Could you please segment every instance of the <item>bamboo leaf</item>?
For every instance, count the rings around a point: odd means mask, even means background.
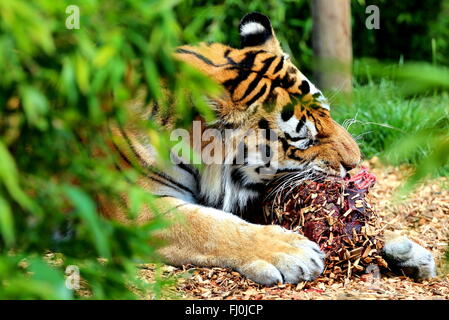
[[[23,192],[19,185],[19,177],[17,168],[13,158],[1,140],[0,141],[0,181],[5,187],[9,193],[11,197],[15,200],[24,208],[32,212],[38,213],[39,212],[36,207],[33,203],[31,199]]]
[[[77,214],[84,222],[89,231],[96,248],[99,255],[105,258],[110,258],[111,254],[108,237],[108,230],[102,222],[96,210],[95,204],[89,196],[79,188],[68,186],[64,188],[65,193],[71,201],[75,208]]]
[[[5,243],[7,247],[12,247],[15,241],[14,223],[12,214],[11,209],[7,201],[0,195],[0,232]]]

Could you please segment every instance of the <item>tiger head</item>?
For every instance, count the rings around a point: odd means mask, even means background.
[[[182,46],[177,51],[177,57],[203,72],[224,87],[224,93],[218,97],[213,97],[212,104],[217,111],[218,125],[223,128],[256,129],[269,130],[272,134],[267,134],[262,151],[275,153],[277,159],[276,172],[272,174],[261,174],[261,168],[271,167],[272,157],[261,156],[264,161],[247,159],[254,159],[246,146],[246,160],[244,164],[231,168],[230,175],[241,188],[256,190],[259,185],[285,172],[308,172],[320,176],[330,176],[343,177],[360,162],[360,152],[356,143],[348,132],[331,118],[329,104],[323,95],[300,71],[281,48],[280,44],[274,33],[269,19],[260,13],[254,12],[244,16],[240,23],[241,49],[236,49],[217,43],[192,46]],[[273,141],[277,143],[273,150]]]

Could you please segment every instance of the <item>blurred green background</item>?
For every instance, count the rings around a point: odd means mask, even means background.
[[[121,192],[127,192],[131,200],[130,217],[144,205],[151,205],[152,198],[134,183],[138,173],[131,169],[124,177],[113,169],[114,156],[107,153],[108,132],[104,124],[112,118],[123,123],[130,118],[122,106],[143,86],[149,88],[145,99],[169,107],[158,85],[163,77],[178,99],[174,107],[187,124],[195,110],[208,117],[212,116],[200,98],[204,93],[213,92],[215,87],[195,71],[172,60],[171,53],[178,44],[212,41],[238,46],[238,22],[245,13],[256,10],[269,15],[282,45],[302,71],[312,79],[313,52],[311,48],[312,24],[309,0],[202,1],[186,0],[143,1],[135,0],[106,1],[84,0],[0,0],[0,299],[89,299],[157,297],[172,283],[158,276],[151,284],[136,277],[140,263],[158,260],[154,250],[161,244],[154,241],[153,232],[168,225],[160,216],[144,227],[125,226],[100,219],[95,199],[100,194],[116,200]],[[416,166],[416,173],[410,181],[411,185],[430,175],[448,175],[449,135],[449,0],[409,1],[352,1],[352,15],[354,59],[354,91],[351,103],[340,99],[338,93],[330,95],[334,119],[349,126],[350,132],[357,138],[365,157],[380,156],[384,161],[394,164],[408,163]],[[82,293],[68,289],[65,283],[65,269],[72,264],[78,267],[83,278]],[[380,30],[367,30],[365,8],[369,3],[380,7]],[[76,4],[80,9],[80,29],[66,29],[66,7]],[[160,137],[157,145],[164,146],[164,136],[154,123],[140,123],[154,137]],[[194,108],[183,97],[186,92],[193,98]],[[106,154],[100,159],[91,156],[97,152]]]

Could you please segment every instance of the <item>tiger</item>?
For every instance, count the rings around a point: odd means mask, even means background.
[[[173,223],[158,232],[157,236],[166,243],[157,251],[165,263],[175,266],[188,265],[230,268],[257,283],[268,286],[283,283],[295,283],[314,280],[323,272],[325,256],[318,245],[300,234],[275,225],[258,224],[244,219],[244,213],[261,206],[265,186],[274,179],[290,173],[306,173],[305,177],[328,177],[343,178],[361,162],[361,152],[356,142],[347,130],[332,119],[329,102],[322,93],[292,62],[288,54],[283,51],[268,17],[258,12],[250,12],[242,18],[238,28],[242,48],[235,48],[218,43],[203,43],[177,47],[174,57],[205,75],[222,88],[221,93],[206,99],[217,120],[204,124],[201,130],[212,128],[220,132],[230,129],[240,129],[242,133],[250,129],[274,132],[274,138],[266,134],[264,150],[274,147],[277,154],[276,169],[261,174],[261,169],[269,169],[272,158],[259,156],[252,148],[245,148],[242,163],[227,162],[207,164],[199,168],[179,158],[170,165],[159,169],[156,149],[145,132],[131,124],[123,127],[111,123],[114,151],[120,154],[119,168],[127,168],[136,164],[143,170],[137,183],[154,196],[153,208],[141,208],[136,221],[143,224],[153,219],[156,210]],[[390,264],[402,270],[410,270],[410,274],[417,279],[436,277],[435,262],[431,252],[396,231],[385,236],[384,254]],[[125,208],[105,199],[99,199],[104,216],[124,222],[128,221]],[[173,120],[157,113],[157,104],[142,112],[142,107],[129,106],[144,119],[149,117],[173,130]],[[246,138],[237,138],[244,144]],[[236,156],[224,153],[223,157]]]

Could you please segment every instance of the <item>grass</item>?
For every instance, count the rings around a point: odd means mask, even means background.
[[[392,82],[384,80],[379,83],[372,83],[362,86],[357,86],[353,93],[352,104],[345,104],[341,101],[331,101],[334,106],[332,115],[336,121],[344,125],[356,139],[360,146],[365,159],[375,156],[380,157],[384,162],[395,165],[406,163],[419,167],[431,157],[435,150],[434,145],[437,135],[446,139],[449,131],[449,95],[445,93],[423,96],[415,96],[409,97],[404,94],[397,85]],[[434,171],[439,175],[449,175],[449,166],[447,162]]]

